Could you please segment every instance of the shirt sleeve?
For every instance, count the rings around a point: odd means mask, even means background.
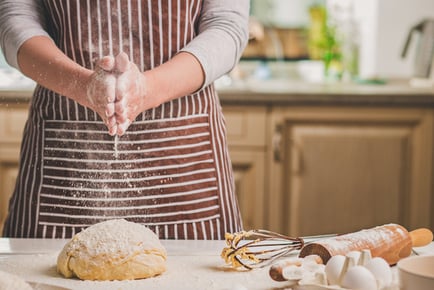
[[[203,87],[207,86],[219,77],[228,72],[237,64],[248,41],[249,0],[204,0],[200,17],[198,31],[198,35],[184,47],[181,51],[188,52],[195,56],[201,64],[205,74],[205,79]]]
[[[19,66],[17,60],[17,54],[19,49],[24,42],[34,36],[49,36],[49,35],[44,28],[45,24],[43,9],[43,1],[37,0],[2,0],[0,3],[0,46],[8,64],[19,70]]]

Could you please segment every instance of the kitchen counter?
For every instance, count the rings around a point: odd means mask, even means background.
[[[16,274],[31,282],[36,282],[36,289],[44,290],[49,289],[65,289],[60,287],[71,289],[106,289],[196,289],[236,289],[240,290],[247,289],[285,289],[288,283],[273,281],[268,274],[268,268],[258,269],[252,271],[234,270],[224,265],[224,261],[220,257],[220,252],[225,245],[224,241],[209,241],[161,240],[168,252],[167,271],[161,275],[153,278],[130,281],[81,281],[77,279],[65,279],[56,272],[56,260],[59,252],[67,241],[60,239],[54,240],[32,239],[12,239],[0,238],[0,270]],[[423,255],[434,254],[434,244],[416,249],[418,253]]]
[[[235,82],[230,85],[224,86],[218,86],[219,95],[223,103],[234,104],[240,104],[245,103],[267,105],[365,105],[388,106],[413,106],[434,107],[434,87],[424,88],[416,88],[409,85],[408,81],[402,80],[392,80],[384,84],[329,83],[313,83],[280,79],[272,80]]]
[[[106,290],[111,289],[121,290],[136,289],[237,289],[274,289],[283,287],[285,283],[275,282],[269,277],[267,268],[250,271],[237,271],[227,267],[219,254],[225,245],[225,241],[205,241],[165,240],[161,241],[168,251],[167,271],[159,276],[147,279],[127,281],[83,281],[76,279],[66,279],[56,272],[56,259],[66,240],[20,239],[8,239],[2,238],[0,242],[0,270],[16,274],[30,282],[42,283],[70,289],[78,289],[83,290],[90,289],[95,290],[102,289]],[[59,289],[40,284],[36,289],[44,290],[49,289]]]
[[[434,87],[424,88],[415,88],[410,86],[407,80],[391,80],[384,84],[327,83],[311,83],[288,79],[272,79],[270,80],[255,80],[233,81],[228,85],[217,81],[217,88],[222,104],[287,105],[366,105],[389,106],[397,106],[434,107]],[[28,102],[32,95],[32,88],[19,89],[15,88],[0,88],[0,104],[14,102],[23,103]]]

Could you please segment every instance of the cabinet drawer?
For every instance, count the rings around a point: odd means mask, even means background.
[[[265,147],[266,141],[266,109],[258,107],[258,108],[253,107],[245,108],[247,107],[229,106],[224,106],[223,109],[224,115],[226,120],[227,134],[229,146],[261,146]]]
[[[22,135],[24,126],[27,119],[28,114],[28,110],[27,106],[16,106],[12,107],[10,106],[6,108],[0,108],[0,143],[21,143]]]

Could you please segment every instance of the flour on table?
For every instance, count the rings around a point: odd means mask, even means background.
[[[28,283],[18,276],[16,275],[0,271],[0,290],[13,290],[17,289],[24,290],[32,290],[32,288]]]

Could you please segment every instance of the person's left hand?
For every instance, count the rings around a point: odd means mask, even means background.
[[[149,99],[146,93],[147,81],[143,73],[141,73],[137,66],[129,60],[128,56],[122,52],[115,57],[115,71],[117,75],[116,85],[115,113],[117,124],[117,134],[120,136],[124,134],[130,125],[140,113],[150,108]]]
[[[112,72],[115,65],[115,59],[111,56],[105,56],[97,62],[95,71],[91,74],[86,83],[86,96],[87,106],[94,110],[100,116],[107,127],[110,135],[115,135],[118,130],[117,127],[117,123],[115,113],[115,95],[116,77]]]

